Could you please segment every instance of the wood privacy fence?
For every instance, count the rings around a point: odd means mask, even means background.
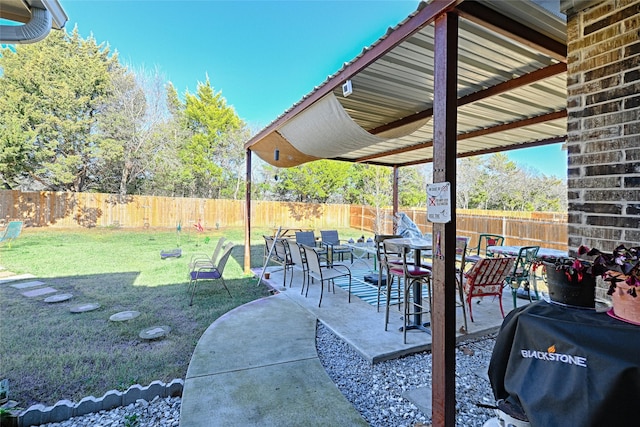
[[[244,200],[218,200],[195,198],[182,198],[147,196],[127,196],[125,201],[119,202],[117,196],[97,193],[39,192],[24,192],[17,190],[2,190],[0,194],[0,223],[15,219],[24,221],[27,227],[88,227],[173,228],[180,224],[184,227],[191,227],[199,223],[205,228],[212,229],[222,227],[243,227],[246,209]],[[392,210],[352,205],[294,203],[265,201],[251,201],[251,227],[276,227],[280,226],[319,229],[352,227],[367,233],[391,233],[393,229]],[[567,251],[567,213],[482,211],[458,209],[457,214],[457,234],[470,237],[472,243],[477,241],[477,236],[481,233],[499,234],[505,236],[507,245],[538,245]],[[431,225],[426,219],[426,209],[399,209],[408,215],[423,232],[431,232]]]
[[[522,212],[470,210],[458,209],[456,217],[457,235],[470,237],[472,245],[477,243],[479,234],[485,233],[501,235],[505,237],[505,244],[509,245],[526,246],[534,245],[568,251],[567,213],[541,212]],[[371,208],[357,207],[351,207],[351,227],[367,230],[373,230],[377,219],[383,217],[384,221],[379,228],[380,232],[389,233],[393,232],[392,210],[385,210],[382,216]],[[428,222],[426,209],[418,209],[407,208],[399,210],[409,216],[422,232],[432,232],[432,224]]]

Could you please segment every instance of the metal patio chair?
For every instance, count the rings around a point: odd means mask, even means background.
[[[335,294],[335,288],[334,279],[341,277],[349,277],[348,297],[350,303],[352,275],[350,270],[347,266],[340,264],[331,265],[327,264],[323,265],[321,262],[320,256],[314,247],[303,245],[302,247],[305,254],[308,270],[309,281],[316,280],[320,280],[321,288],[320,297],[318,307],[320,307],[322,301],[324,285],[325,281],[329,282],[328,287],[333,286],[333,291]],[[307,290],[305,294],[305,298],[308,295],[309,283],[307,283]]]
[[[191,290],[190,307],[192,304],[198,281],[209,280],[215,281],[219,280],[231,298],[232,296],[224,280],[223,275],[224,270],[234,245],[232,244],[226,246],[226,248],[219,260],[217,265],[213,267],[209,266],[196,266],[189,274],[190,279],[189,286]]]
[[[471,299],[475,297],[493,296],[499,298],[500,311],[504,319],[504,313],[502,299],[503,286],[506,278],[513,269],[514,262],[514,258],[508,257],[502,257],[498,258],[484,258],[475,263],[469,271],[464,273],[464,277],[466,280],[464,284],[464,293],[466,302],[469,308],[469,317],[473,323]]]
[[[533,278],[533,267],[537,260],[537,255],[540,248],[539,246],[527,246],[520,249],[514,265],[513,271],[509,274],[505,280],[505,286],[510,286],[513,298],[513,304],[515,309],[517,306],[517,298],[518,290],[523,286],[523,288],[528,295],[530,303],[532,301],[530,285],[533,283],[535,299],[538,300],[539,296],[535,280],[529,280]]]
[[[7,226],[2,232],[0,236],[0,243],[7,242],[7,246],[10,248],[12,243],[17,239],[21,232],[23,225],[23,221],[12,221],[7,224]]]

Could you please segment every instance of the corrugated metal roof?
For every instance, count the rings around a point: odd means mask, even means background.
[[[384,132],[418,120],[428,120],[419,130],[400,138],[389,139],[343,153],[335,159],[389,165],[406,165],[433,161],[433,123],[429,119],[432,112],[434,93],[434,16],[453,7],[460,16],[458,38],[458,157],[564,141],[566,132],[566,26],[563,20],[541,7],[529,1],[471,1],[437,0],[429,4],[422,4],[415,12],[348,63],[279,117],[245,145],[266,161],[279,166],[272,157],[274,143],[282,153],[288,153],[287,167],[310,160],[304,154],[298,156],[296,142],[291,140],[292,150],[282,147],[282,136],[278,132],[286,125],[299,120],[300,114],[320,99],[332,93],[352,120],[363,129],[375,135],[384,136]],[[342,85],[347,78],[352,81],[353,93],[347,97],[343,96]],[[338,147],[342,142],[339,137],[321,143]]]

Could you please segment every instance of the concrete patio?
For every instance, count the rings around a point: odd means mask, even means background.
[[[267,267],[271,273],[269,279],[262,279],[268,285],[308,311],[337,335],[355,349],[367,360],[373,363],[431,349],[432,338],[431,334],[415,330],[407,331],[407,344],[403,344],[403,335],[400,329],[403,324],[401,314],[397,305],[390,306],[390,322],[386,332],[384,328],[385,312],[384,304],[377,312],[376,306],[368,303],[353,295],[349,304],[347,291],[335,285],[335,293],[328,291],[325,286],[321,308],[318,305],[321,285],[317,282],[311,285],[307,296],[301,295],[302,277],[301,272],[295,272],[291,287],[289,287],[289,272],[287,272],[287,283],[284,287],[281,267]],[[500,328],[502,321],[498,299],[486,297],[482,299],[476,298],[472,300],[473,305],[474,323],[467,316],[468,332],[463,334],[464,322],[461,308],[457,307],[457,321],[456,328],[458,341],[495,332]],[[372,272],[359,261],[352,266],[353,281],[363,281],[363,276]],[[503,307],[506,314],[513,309],[512,293],[507,289],[503,295]],[[518,307],[530,303],[525,299],[517,298]],[[259,277],[262,269],[257,269],[253,272]]]

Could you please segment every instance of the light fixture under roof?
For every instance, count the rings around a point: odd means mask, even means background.
[[[353,92],[352,88],[352,84],[351,80],[347,80],[342,86],[343,95],[344,97],[348,97]]]

